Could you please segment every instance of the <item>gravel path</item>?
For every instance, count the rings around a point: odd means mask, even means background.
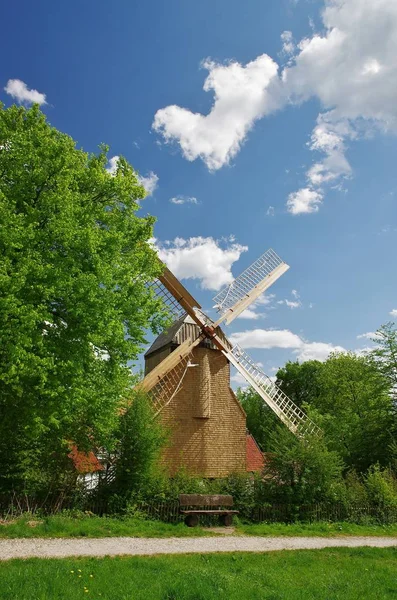
[[[278,550],[317,549],[329,547],[358,547],[362,546],[383,547],[397,547],[397,538],[383,537],[357,537],[351,536],[330,538],[312,537],[287,537],[223,536],[222,537],[194,538],[139,538],[119,537],[95,539],[6,539],[0,540],[0,560],[34,557],[47,558],[56,558],[76,556],[154,555],[165,554],[227,552],[266,552]]]

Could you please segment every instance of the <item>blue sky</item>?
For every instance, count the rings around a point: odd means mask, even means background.
[[[270,289],[268,303],[257,306],[249,318],[237,318],[227,330],[271,373],[288,358],[323,358],[334,348],[356,350],[370,343],[363,335],[397,315],[396,243],[397,239],[397,184],[395,162],[397,151],[397,10],[396,0],[280,0],[276,2],[224,0],[182,0],[134,2],[119,0],[111,4],[100,1],[56,3],[45,0],[32,4],[26,0],[3,7],[2,62],[0,69],[0,98],[7,106],[14,101],[30,103],[34,89],[50,122],[76,139],[83,149],[94,152],[101,141],[111,146],[110,157],[124,155],[140,173],[152,194],[142,202],[141,212],[157,216],[155,233],[160,252],[179,277],[190,273],[194,278],[183,282],[207,309],[221,282],[228,282],[271,246],[292,268]]]

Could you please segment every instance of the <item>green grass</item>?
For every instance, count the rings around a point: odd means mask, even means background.
[[[379,600],[397,598],[397,548],[381,549],[367,548],[343,549],[288,551],[260,554],[245,553],[92,559],[41,559],[17,560],[0,563],[0,600],[78,600],[84,598],[96,600],[340,600]]]
[[[7,521],[0,525],[0,538],[43,537],[98,537],[121,536],[144,537],[185,537],[211,535],[211,533],[200,527],[194,528],[186,527],[183,523],[171,524],[140,518],[119,518],[88,516],[75,518],[59,515],[44,517],[25,516],[18,519]],[[236,534],[267,536],[326,536],[349,535],[397,536],[397,524],[391,525],[358,525],[350,523],[323,523],[267,524],[243,524],[236,520]]]
[[[264,523],[256,524],[239,524],[238,529],[239,533],[248,535],[265,536],[307,536],[330,537],[350,535],[361,536],[386,536],[397,537],[397,524],[385,525],[378,525],[372,524],[361,525],[353,523],[343,522],[336,523],[322,522],[314,523],[296,523],[290,524],[276,523],[268,524]]]
[[[70,537],[88,537],[92,538],[99,537],[123,536],[142,537],[197,537],[195,536],[211,535],[200,528],[187,528],[184,523],[169,524],[159,521],[136,518],[89,517],[75,518],[57,515],[48,517],[26,516],[0,524],[0,538],[49,537],[53,538]]]

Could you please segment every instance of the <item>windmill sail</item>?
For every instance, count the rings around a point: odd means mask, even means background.
[[[216,325],[224,321],[228,324],[233,320],[244,310],[284,273],[290,268],[272,249],[269,249],[228,286],[222,289],[213,299],[217,310],[221,313],[221,317],[217,320]]]
[[[202,339],[200,335],[196,340],[188,339],[170,354],[159,364],[151,371],[144,378],[139,384],[140,388],[145,391],[148,392],[158,384],[161,380],[163,378],[191,353],[194,347],[198,345]]]
[[[139,384],[139,388],[147,392],[152,399],[156,415],[164,408],[168,405],[181,388],[183,380],[186,374],[189,365],[193,357],[193,349],[202,341],[203,337],[201,334],[197,339],[193,341],[189,338],[177,348],[145,377]]]
[[[319,435],[321,431],[293,401],[258,367],[245,351],[241,349],[237,344],[230,351],[224,350],[225,355],[246,380],[287,427],[296,435],[303,438],[312,435]]]
[[[156,293],[161,297],[177,320],[184,314],[188,314],[198,326],[200,333],[194,341],[188,339],[169,355],[146,376],[139,386],[150,394],[153,400],[157,414],[170,403],[181,388],[193,355],[193,350],[204,338],[208,338],[228,359],[288,428],[296,435],[303,438],[307,436],[320,434],[321,430],[306,415],[254,362],[245,351],[237,345],[233,346],[225,337],[218,326],[224,319],[228,324],[235,318],[286,271],[290,268],[271,248],[258,259],[231,284],[220,292],[214,299],[222,316],[214,323],[202,310],[199,304],[166,266],[158,281],[152,284]]]
[[[149,287],[157,297],[161,299],[167,310],[170,316],[175,320],[179,320],[186,312],[185,310],[174,297],[159,279],[157,279],[149,284]]]

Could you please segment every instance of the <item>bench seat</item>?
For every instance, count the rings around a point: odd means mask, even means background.
[[[240,512],[237,510],[220,509],[216,510],[212,509],[206,510],[201,510],[192,509],[188,510],[180,510],[180,513],[187,514],[237,514]]]
[[[185,522],[189,527],[193,527],[197,526],[201,515],[218,515],[222,523],[226,526],[231,526],[233,519],[233,515],[237,514],[240,512],[227,507],[233,507],[233,497],[228,495],[181,494],[179,497],[179,512],[185,515]]]

